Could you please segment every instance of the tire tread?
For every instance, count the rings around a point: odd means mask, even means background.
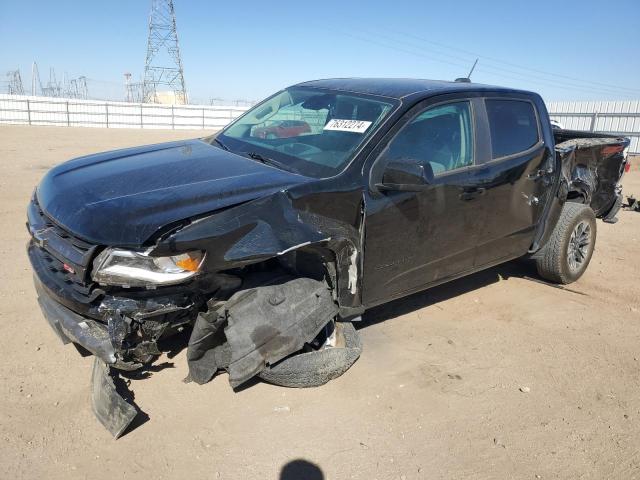
[[[586,268],[576,276],[570,275],[565,268],[567,243],[576,222],[582,217],[593,220],[592,244],[594,244],[596,239],[595,222],[595,215],[589,206],[578,203],[568,202],[564,206],[559,219],[548,242],[534,257],[539,275],[545,279],[556,283],[565,284],[571,283],[581,276]],[[590,257],[588,258],[587,266],[590,260]]]

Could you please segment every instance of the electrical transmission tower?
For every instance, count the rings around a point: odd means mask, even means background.
[[[8,94],[17,95],[24,95],[24,90],[21,77],[19,69],[14,71],[7,72],[7,77],[9,78],[8,83]]]
[[[43,96],[54,97],[62,97],[63,91],[62,85],[56,78],[55,70],[51,66],[49,74],[49,81],[45,87],[41,87],[41,91]]]
[[[34,61],[32,65],[31,91],[31,95],[33,96],[37,95],[38,87],[39,87],[41,93],[42,91],[42,84],[40,79],[38,67],[36,62]]]
[[[88,92],[87,79],[85,76],[81,76],[70,80],[64,80],[64,96],[67,98],[88,99]]]
[[[184,104],[188,103],[185,86],[183,69],[178,42],[175,14],[173,0],[151,0],[151,12],[149,18],[149,32],[143,86],[143,101],[155,103],[165,102]]]
[[[137,103],[142,102],[141,93],[143,83],[139,82],[132,82],[131,80],[132,74],[128,72],[124,73],[125,93],[125,102],[133,102]]]

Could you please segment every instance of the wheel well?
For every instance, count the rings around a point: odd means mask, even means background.
[[[317,280],[326,280],[330,287],[335,290],[337,283],[336,262],[334,253],[330,250],[322,247],[314,246],[305,246],[281,256],[277,258],[279,264],[292,273]]]
[[[567,197],[567,202],[580,203],[585,204],[586,202],[586,197],[584,193],[576,190],[573,190],[568,192]]]
[[[241,268],[224,272],[243,279],[243,285],[247,283],[252,284],[259,278],[267,279],[272,274],[277,275],[286,274],[301,277],[305,277],[320,281],[325,280],[333,292],[334,298],[337,298],[337,276],[335,255],[331,250],[316,246],[308,245],[279,256],[251,264]]]

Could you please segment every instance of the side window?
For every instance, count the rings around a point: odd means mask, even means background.
[[[388,158],[394,161],[401,161],[406,158],[430,163],[435,175],[467,166],[473,164],[473,138],[470,102],[462,101],[433,107],[426,110],[419,114],[396,135],[389,145]]]
[[[500,100],[493,99],[485,101],[488,117],[492,146],[492,157],[495,159],[527,150],[538,142],[538,124],[533,106],[530,102],[514,100]]]

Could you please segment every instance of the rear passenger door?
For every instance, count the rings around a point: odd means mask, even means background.
[[[544,144],[538,111],[534,103],[527,96],[510,95],[485,97],[480,114],[490,137],[490,154],[482,164],[476,166],[471,173],[475,180],[484,190],[486,194],[482,197],[484,221],[478,234],[475,266],[480,267],[526,254],[531,245],[536,227],[542,216],[553,179],[553,154],[551,148]]]

